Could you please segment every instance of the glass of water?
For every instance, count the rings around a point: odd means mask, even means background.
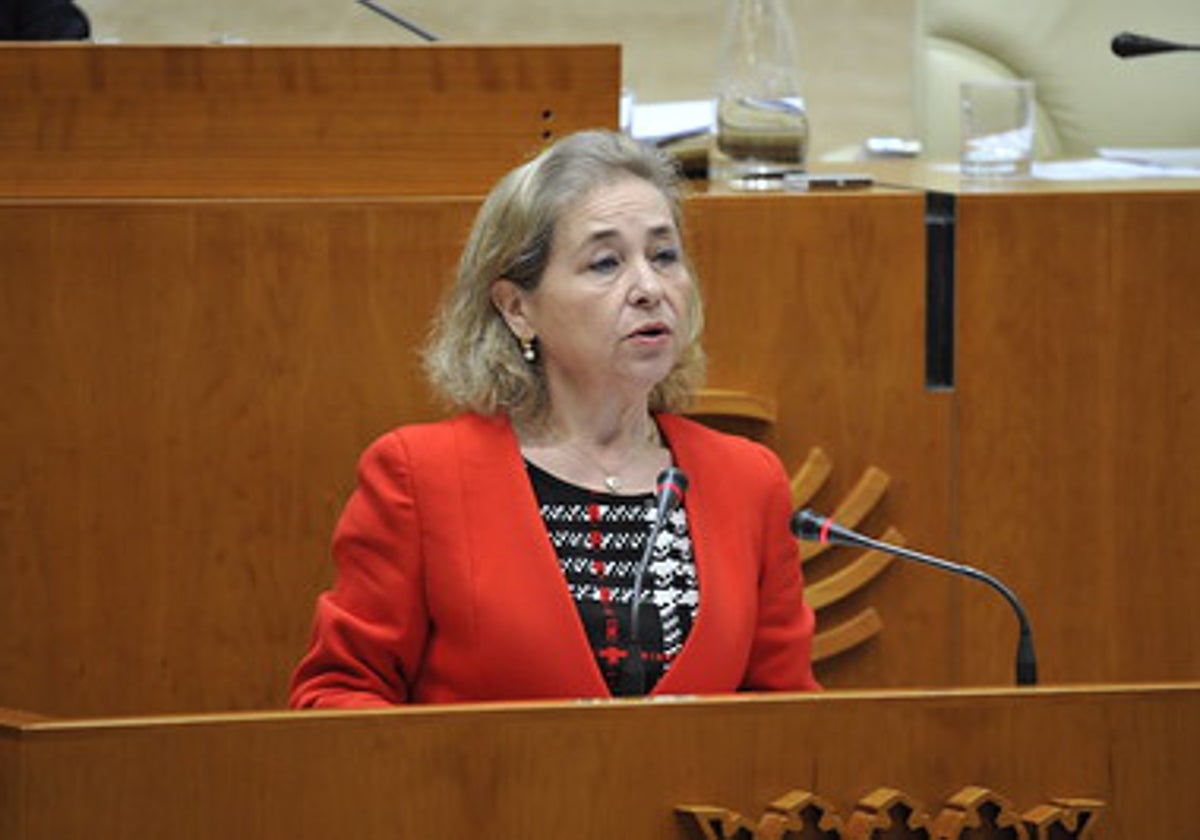
[[[960,92],[961,146],[961,170],[965,177],[994,177],[1029,176],[1032,167],[1035,105],[1034,82],[1023,79],[997,79],[993,80],[963,82]]]

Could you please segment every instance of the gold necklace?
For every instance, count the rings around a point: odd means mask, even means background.
[[[619,493],[623,486],[623,481],[620,474],[629,466],[647,445],[656,446],[660,444],[659,430],[655,423],[651,421],[642,442],[635,445],[615,469],[610,470],[596,458],[574,443],[568,440],[563,440],[563,446],[574,453],[599,471],[602,477],[602,482],[607,491],[612,494]]]

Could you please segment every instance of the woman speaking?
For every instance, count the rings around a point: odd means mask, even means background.
[[[461,257],[456,279],[436,319],[424,358],[430,382],[457,410],[449,420],[394,429],[371,444],[360,459],[357,484],[333,535],[336,582],[317,602],[311,646],[294,674],[289,701],[296,707],[367,707],[406,703],[585,698],[817,689],[809,660],[814,616],[803,600],[799,553],[789,529],[790,487],[778,458],[760,444],[709,429],[679,415],[703,377],[702,311],[698,287],[683,247],[680,186],[675,166],[660,153],[616,132],[590,131],[567,136],[503,178],[484,201]],[[655,483],[668,467],[681,472],[690,487],[678,506],[663,505]]]

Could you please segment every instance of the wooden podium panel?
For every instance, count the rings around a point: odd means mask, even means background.
[[[878,182],[931,192],[952,208],[955,368],[953,390],[954,540],[927,548],[994,571],[1021,595],[1031,616],[1046,682],[1190,680],[1200,674],[1200,616],[1193,603],[1200,586],[1200,566],[1193,561],[1200,538],[1200,328],[1200,178],[1069,182],[1029,179],[974,182],[923,164],[870,164]],[[1002,662],[982,652],[1011,633],[1012,619],[1004,604],[983,588],[965,589],[959,673],[964,684],[991,684],[1007,678]]]
[[[382,200],[36,201],[0,203],[0,266],[7,321],[0,342],[0,458],[8,466],[0,475],[0,664],[0,705],[71,715],[220,711],[282,705],[289,672],[304,649],[315,596],[330,580],[329,537],[354,477],[355,460],[371,439],[394,425],[440,416],[420,372],[418,353],[436,300],[451,276],[477,200],[428,198]],[[750,430],[776,447],[790,472],[801,468],[813,447],[823,448],[834,467],[816,502],[831,510],[873,465],[895,476],[874,523],[898,523],[913,541],[944,538],[947,402],[922,386],[920,233],[922,203],[913,193],[777,197],[748,204],[701,195],[688,204],[695,256],[708,301],[709,386],[757,395],[775,404],[776,421]],[[834,628],[873,607],[889,632],[821,669],[827,685],[953,684],[956,582],[912,568],[892,568],[862,592],[822,609],[822,628]],[[822,579],[853,558],[822,555],[805,565],[811,581]],[[1006,638],[997,657],[1010,662]]]
[[[130,837],[167,837],[184,840],[344,837],[386,840],[442,838],[685,840],[676,807],[706,805],[736,811],[755,823],[768,804],[793,791],[806,790],[825,798],[844,822],[860,800],[881,786],[900,790],[935,817],[945,801],[966,786],[983,786],[999,794],[1019,813],[1059,797],[1088,798],[1106,803],[1091,839],[1185,838],[1195,834],[1195,789],[1200,777],[1200,684],[979,692],[838,693],[595,703],[428,707],[353,713],[284,713],[0,723],[0,833],[8,840],[123,840]]]
[[[329,539],[364,444],[394,424],[437,416],[421,377],[417,352],[435,301],[448,278],[474,208],[473,200],[438,200],[381,202],[59,202],[0,206],[0,259],[6,326],[0,334],[0,380],[7,396],[0,404],[0,543],[0,662],[0,704],[60,713],[203,711],[280,706],[285,701],[287,676],[305,645],[316,591],[329,584]]]
[[[1200,191],[1139,191],[1127,188],[1100,193],[1064,191],[1057,194],[959,195],[959,379],[962,556],[988,563],[1024,595],[1043,630],[1041,649],[1051,680],[1080,681],[1109,677],[1151,682],[1200,676],[1200,619],[1194,605],[1200,589],[1200,565],[1194,561],[1200,540],[1200,213]],[[963,641],[969,651],[1005,629],[1007,616],[980,616]],[[962,672],[968,684],[987,678],[989,663],[965,661]],[[983,598],[971,593],[966,609],[984,610]]]
[[[313,598],[329,582],[328,539],[362,447],[388,427],[440,415],[420,375],[417,355],[432,308],[449,279],[478,198],[99,200],[19,199],[0,203],[0,272],[7,328],[0,333],[0,545],[0,704],[64,715],[210,712],[278,706],[308,631]],[[958,210],[958,376],[953,392],[924,388],[924,196],[891,190],[764,197],[695,196],[687,205],[694,254],[708,304],[709,385],[769,407],[769,421],[740,423],[774,447],[794,474],[820,449],[831,466],[812,503],[832,512],[882,471],[888,478],[860,524],[874,536],[895,528],[908,544],[993,570],[1026,600],[1047,683],[1188,680],[1200,670],[1200,622],[1189,601],[1200,585],[1187,548],[1196,543],[1197,409],[1197,348],[1198,192],[1125,190],[960,195]],[[820,678],[831,688],[1010,684],[1016,625],[1003,602],[980,586],[896,561],[865,588],[819,611],[822,634],[874,615],[884,632],[819,666]],[[858,560],[841,549],[807,561],[809,583],[823,584]]]
[[[877,191],[773,196],[699,195],[690,204],[691,249],[704,284],[711,386],[763,395],[776,407],[773,423],[747,429],[776,449],[790,474],[801,473],[815,448],[828,460],[829,477],[809,503],[823,512],[839,511],[882,475],[878,499],[868,506],[860,527],[913,545],[946,546],[952,538],[952,399],[925,386],[925,302],[924,199],[918,192]],[[871,582],[818,612],[819,631],[853,627],[876,610],[887,630],[819,667],[818,675],[828,687],[958,685],[956,639],[961,582],[897,561]],[[825,581],[863,563],[862,552],[835,548],[805,562],[808,582]],[[999,637],[996,655],[1001,669],[1012,663],[1008,636]]]
[[[3,44],[0,55],[0,196],[260,196],[476,194],[487,190],[499,176],[553,138],[583,128],[617,126],[621,57],[617,46],[535,46],[297,47],[252,45],[152,46],[72,44]]]

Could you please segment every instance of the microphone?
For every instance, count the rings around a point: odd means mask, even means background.
[[[635,694],[645,694],[645,671],[641,656],[639,606],[644,578],[658,537],[669,514],[681,505],[688,486],[688,480],[683,471],[675,467],[668,467],[657,476],[655,497],[656,514],[650,529],[643,553],[635,569],[633,591],[630,604],[629,644],[630,650],[625,671]]]
[[[374,0],[357,0],[355,1],[396,24],[403,27],[427,42],[435,42],[439,40],[436,36],[388,9]]]
[[[1114,36],[1111,43],[1111,49],[1114,54],[1122,59],[1165,52],[1178,51],[1200,51],[1200,45],[1178,43],[1125,31]]]
[[[873,549],[928,565],[946,571],[981,581],[999,592],[1011,606],[1019,623],[1019,637],[1016,656],[1016,683],[1020,686],[1031,686],[1037,684],[1037,666],[1030,625],[1025,612],[1015,594],[996,578],[974,567],[955,563],[905,548],[876,540],[836,524],[832,520],[807,509],[795,512],[790,523],[794,536],[808,541]]]

